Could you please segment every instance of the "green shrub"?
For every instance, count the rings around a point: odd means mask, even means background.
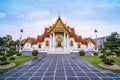
[[[8,52],[7,50],[6,57],[10,57],[10,56],[14,55],[14,51],[10,50]]]
[[[9,57],[15,55],[17,53],[19,53],[19,51],[16,51],[11,50],[7,51],[7,54],[5,56]]]
[[[86,52],[82,50],[80,51],[79,52],[80,57],[81,56],[85,56]]]
[[[98,53],[96,52],[93,53],[94,56],[98,56]]]
[[[115,61],[113,59],[105,58],[101,60],[103,61],[102,62],[105,64],[109,65],[113,65],[114,62],[115,64]]]
[[[3,51],[7,50],[4,48],[0,48],[0,52]]]
[[[120,57],[120,53],[118,54],[115,55],[119,57]]]
[[[101,59],[105,59],[107,57],[105,55],[101,55],[100,57]]]
[[[19,53],[19,51],[15,50],[17,51],[14,51],[15,54]]]
[[[16,49],[16,47],[12,47],[9,49],[15,51]]]
[[[8,59],[4,56],[2,56],[1,58],[0,56],[0,61],[6,61]]]
[[[38,51],[37,50],[33,50],[32,53],[33,56],[37,56],[38,55]]]
[[[11,61],[15,60],[15,57],[10,57],[10,61]]]
[[[17,53],[16,55],[18,56],[22,56],[22,53]]]
[[[5,53],[4,52],[0,52],[0,55],[4,55]]]

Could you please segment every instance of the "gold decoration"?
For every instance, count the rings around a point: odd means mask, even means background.
[[[38,48],[41,48],[41,43],[39,43],[38,46]]]
[[[47,39],[46,44],[46,46],[49,46],[49,41]]]
[[[58,47],[62,47],[62,42],[63,40],[61,36],[59,34],[56,39],[56,44],[57,42],[56,47],[57,48]]]
[[[81,46],[80,43],[77,44],[78,48],[82,47]]]
[[[73,46],[73,40],[70,41],[70,46]]]
[[[55,25],[54,23],[53,26],[49,28],[48,33],[53,34],[51,33],[58,32],[66,32],[64,33],[69,34],[71,31],[63,22],[61,18],[59,17],[61,16],[59,16],[56,22],[55,21]]]

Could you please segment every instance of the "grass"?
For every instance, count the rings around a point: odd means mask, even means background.
[[[18,57],[13,61],[11,62],[16,63],[16,67],[17,66],[28,61],[34,59],[32,58],[36,58],[33,56],[20,56],[22,57]],[[8,58],[8,60],[9,60],[9,59]]]
[[[81,58],[91,63],[92,64],[93,64],[98,67],[98,65],[101,61],[101,59],[97,56],[81,56]]]
[[[115,60],[115,64],[119,65],[120,67],[120,58],[112,58]]]
[[[81,58],[96,66],[99,67],[101,67],[97,65],[100,63],[101,63],[101,59],[97,56],[81,56]],[[120,67],[120,58],[112,58],[115,60],[115,64],[119,65]],[[114,70],[112,71],[119,72],[120,74],[120,70]]]

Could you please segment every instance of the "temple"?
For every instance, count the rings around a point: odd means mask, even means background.
[[[56,54],[60,52],[62,53],[62,52],[64,53],[77,52],[81,50],[95,50],[95,40],[89,37],[90,38],[82,38],[82,36],[81,35],[77,35],[75,32],[74,28],[70,28],[72,27],[65,25],[60,16],[59,15],[56,21],[53,25],[48,27],[49,28],[45,28],[44,33],[42,35],[38,35],[36,39],[31,37],[25,38],[27,39],[22,40],[23,47],[23,51],[31,51],[35,49],[39,51],[40,52],[47,52],[48,54],[52,53],[56,53]]]

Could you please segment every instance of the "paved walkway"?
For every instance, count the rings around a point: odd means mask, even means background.
[[[74,55],[70,54],[71,55],[67,54],[59,54],[55,55],[54,53],[54,55],[50,54],[51,55],[46,55],[46,57],[42,59],[43,60],[37,62],[36,64],[32,65],[25,64],[21,66],[19,66],[1,75],[0,76],[0,80],[120,80],[120,75],[112,72],[108,70],[104,70],[97,68],[93,66],[87,62],[81,59],[80,59]]]

